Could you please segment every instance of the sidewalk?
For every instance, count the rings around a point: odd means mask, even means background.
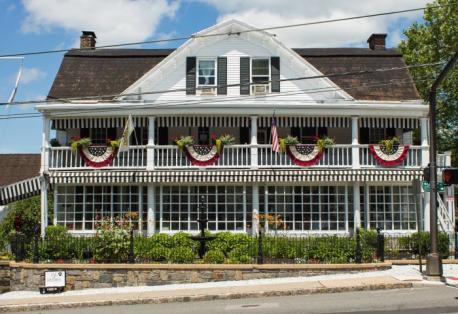
[[[309,294],[320,293],[331,293],[347,291],[355,291],[385,289],[408,288],[420,284],[442,284],[424,281],[416,266],[394,266],[390,270],[371,272],[287,278],[265,279],[238,281],[159,286],[92,289],[65,292],[61,294],[40,295],[37,291],[21,291],[11,292],[0,295],[0,312],[31,310],[38,310],[90,306],[156,303],[183,302],[222,299]],[[458,277],[458,265],[444,265],[444,275],[452,277]]]

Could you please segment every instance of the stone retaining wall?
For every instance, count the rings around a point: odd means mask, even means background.
[[[4,293],[5,292],[10,291],[10,265],[9,261],[0,261],[0,293]]]
[[[391,268],[391,263],[357,264],[300,265],[180,265],[169,264],[161,265],[139,264],[39,264],[17,263],[11,262],[11,280],[10,284],[11,290],[37,290],[39,286],[44,285],[44,272],[48,270],[52,271],[61,270],[66,270],[66,290],[77,290],[89,288],[104,288],[134,286],[148,286],[172,284],[209,282],[220,281],[305,276],[380,270]]]

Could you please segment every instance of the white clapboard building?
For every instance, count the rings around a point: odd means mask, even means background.
[[[73,50],[66,53],[48,96],[50,102],[36,107],[44,114],[41,175],[43,229],[47,221],[47,191],[54,193],[54,224],[64,225],[75,234],[93,233],[100,218],[129,220],[143,234],[184,232],[196,232],[200,198],[204,196],[210,231],[254,232],[259,227],[270,229],[273,221],[282,220],[280,231],[290,234],[346,234],[357,228],[382,228],[385,232],[400,233],[417,231],[417,212],[423,227],[429,229],[429,193],[414,194],[412,180],[422,178],[422,169],[429,163],[428,126],[428,106],[421,100],[402,57],[396,50],[385,48],[385,34],[372,34],[368,40],[368,48],[338,48],[294,49],[287,47],[273,34],[258,30],[239,21],[231,20],[203,30],[176,49],[96,49],[96,35],[92,32],[83,32],[81,39],[82,50]],[[441,196],[439,219],[443,230],[451,230],[454,223],[453,201],[449,187]],[[118,150],[113,140],[121,138],[130,116],[135,127],[128,147]],[[90,137],[91,146],[80,141],[77,150],[71,151],[70,142]],[[278,153],[272,142],[273,121],[280,141]],[[437,157],[440,165],[448,164],[450,158],[446,153]],[[233,135],[235,142],[214,140],[225,134]],[[385,139],[389,144],[379,145]]]

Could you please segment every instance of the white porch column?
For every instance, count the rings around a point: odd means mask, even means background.
[[[353,202],[354,222],[354,228],[356,231],[356,228],[361,228],[361,220],[360,191],[360,182],[353,182]]]
[[[358,137],[359,129],[359,118],[357,117],[352,117],[352,144],[351,142],[352,150],[352,165],[353,169],[357,169],[360,168],[359,147],[359,141]]]
[[[250,144],[251,168],[254,169],[258,168],[258,152],[257,131],[257,123],[258,117],[256,116],[251,116],[251,139]]]
[[[41,219],[41,236],[44,237],[45,235],[46,228],[48,224],[48,197],[47,193],[48,187],[48,181],[47,183],[49,164],[49,153],[50,145],[49,147],[50,131],[50,119],[46,115],[43,119],[42,137],[41,158],[41,166],[40,170],[41,180],[41,199],[40,203]]]
[[[420,118],[421,153],[421,164],[422,168],[428,167],[429,162],[429,157],[428,124],[428,118]],[[430,192],[424,192],[423,203],[423,225],[425,232],[430,230]]]
[[[252,234],[255,235],[259,234],[259,187],[258,183],[255,183],[252,187]]]
[[[154,170],[155,166],[155,116],[149,116],[148,119],[149,123],[148,124],[148,134],[147,155],[147,167],[146,167],[148,171]]]
[[[156,203],[155,186],[150,184],[147,187],[147,235],[149,236],[155,233],[155,228],[156,226],[155,219],[156,207],[155,209]]]

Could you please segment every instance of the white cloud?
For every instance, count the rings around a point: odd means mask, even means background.
[[[21,79],[20,80],[20,84],[28,84],[34,81],[40,80],[46,77],[47,73],[37,68],[30,68],[24,67],[22,73]]]
[[[329,0],[325,1],[319,0],[233,0],[229,1],[211,0],[195,0],[207,3],[215,7],[219,13],[218,21],[234,18],[260,28],[265,27],[316,21],[377,13],[422,7],[429,1],[426,0],[389,0],[379,1],[357,0]],[[401,14],[317,25],[269,31],[277,34],[278,38],[290,47],[320,47],[343,46],[366,46],[366,41],[371,33],[388,33],[390,29],[395,29],[396,40],[390,40],[396,44],[400,38],[400,29],[393,27],[401,16],[412,21],[421,16],[422,10],[414,13]]]
[[[179,6],[179,0],[66,0],[22,0],[27,15],[22,25],[22,32],[40,32],[49,31],[55,28],[62,28],[71,32],[77,32],[78,36],[81,30],[90,30],[96,32],[98,45],[142,41],[154,34],[160,22],[163,17],[173,18],[175,13]]]

